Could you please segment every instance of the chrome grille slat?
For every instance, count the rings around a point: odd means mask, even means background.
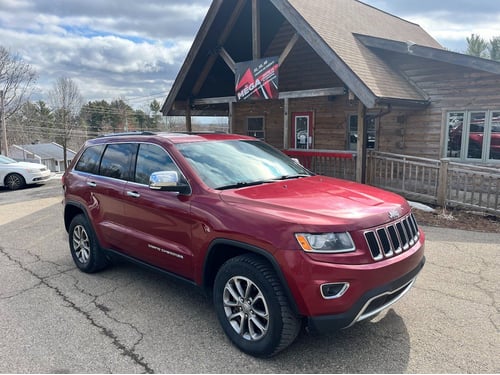
[[[376,261],[392,257],[406,251],[417,243],[420,235],[418,230],[418,226],[413,214],[409,214],[401,219],[383,226],[371,230],[365,231],[364,235],[370,251],[372,258]]]

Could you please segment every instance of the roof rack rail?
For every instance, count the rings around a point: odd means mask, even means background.
[[[99,136],[100,137],[104,137],[121,136],[140,135],[156,135],[157,133],[149,131],[128,131],[130,132],[125,132],[111,133]]]

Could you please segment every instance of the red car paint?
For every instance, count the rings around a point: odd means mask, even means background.
[[[407,291],[424,263],[424,234],[417,228],[407,201],[398,195],[369,186],[327,177],[315,175],[238,188],[222,189],[211,187],[183,154],[181,145],[196,143],[204,146],[214,142],[261,142],[249,137],[221,134],[152,134],[140,135],[133,134],[104,137],[89,141],[84,145],[63,176],[65,195],[65,222],[67,230],[75,215],[83,213],[92,225],[101,248],[117,252],[175,275],[209,290],[222,261],[247,252],[255,252],[271,263],[283,285],[293,309],[298,314],[308,319],[311,327],[316,329],[341,328],[352,324],[372,298],[379,298],[381,307],[390,305],[381,300],[385,296]],[[130,178],[118,179],[76,170],[75,166],[88,147],[118,143],[151,144],[159,146],[169,154],[189,184],[191,193],[186,194],[155,190]],[[349,232],[356,250],[342,253],[310,253],[303,250],[294,236],[298,233],[331,233]],[[347,289],[339,298],[325,298],[322,294],[321,285],[330,283],[346,283]],[[381,258],[377,259],[376,247],[390,246],[391,236],[393,249],[381,250]],[[368,233],[376,233],[376,243],[370,249]],[[400,238],[400,250],[393,242]],[[378,306],[369,307],[376,314]],[[407,240],[403,240],[404,233],[408,233]]]

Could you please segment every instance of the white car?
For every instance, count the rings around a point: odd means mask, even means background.
[[[40,164],[27,162],[18,162],[12,159],[2,155],[0,155],[0,187],[4,186],[11,190],[15,190],[29,184],[38,184],[43,183],[51,177],[51,173],[44,164]]]

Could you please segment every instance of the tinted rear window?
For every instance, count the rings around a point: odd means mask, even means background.
[[[96,146],[92,146],[88,148],[84,151],[75,167],[75,170],[90,173],[97,174],[99,169],[99,165],[102,153],[104,149],[105,145],[98,145]]]
[[[123,144],[112,144],[108,145],[103,155],[99,171],[100,175],[120,179],[129,179],[130,175],[131,160],[135,155],[137,148],[137,144],[125,143]]]

